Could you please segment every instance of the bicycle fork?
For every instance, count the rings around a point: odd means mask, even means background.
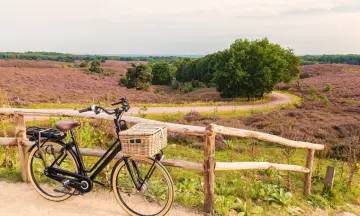
[[[155,169],[155,163],[158,161],[156,156],[155,159],[152,165],[143,179],[140,171],[135,161],[131,159],[131,163],[135,170],[135,171],[136,176],[134,175],[133,170],[130,165],[128,156],[123,159],[128,170],[135,187],[139,191],[143,191],[147,189],[146,182],[151,176],[153,173]]]

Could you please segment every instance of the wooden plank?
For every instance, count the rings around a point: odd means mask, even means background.
[[[305,174],[304,189],[304,195],[309,195],[311,191],[311,181],[312,175],[313,163],[315,150],[313,149],[309,149],[307,153],[306,162],[306,163],[305,167],[309,169],[310,171],[310,172]]]
[[[161,163],[166,166],[177,167],[194,170],[203,171],[204,171],[203,165],[198,163],[180,160],[166,159],[167,160],[162,160]],[[80,148],[80,151],[83,156],[92,156],[101,157],[106,152],[105,150],[95,149],[84,148]],[[116,159],[120,159],[123,155],[120,153],[118,153],[115,158]]]
[[[167,159],[160,162],[166,166],[176,167],[188,169],[200,171],[204,172],[204,168],[203,165],[198,163],[186,161],[178,160]]]
[[[245,138],[254,138],[259,140],[271,142],[290,147],[299,148],[322,150],[324,149],[324,145],[309,143],[307,142],[295,141],[284,138],[270,134],[260,132],[241,129],[233,128],[211,124],[209,125],[208,125],[207,129],[213,128],[213,131],[220,134],[234,136]]]
[[[15,138],[0,137],[0,145],[7,146],[17,146],[17,143]]]
[[[27,139],[26,134],[26,130],[24,116],[22,115],[16,115],[15,118],[15,122],[16,126],[15,128],[16,140],[18,148],[19,155],[20,161],[20,167],[22,178],[24,182],[29,182],[28,175],[26,167],[27,167],[28,154],[27,153],[26,143],[25,143]]]
[[[309,173],[310,171],[308,168],[296,165],[280,164],[265,162],[216,162],[216,163],[215,171],[219,171],[240,170],[265,170],[269,169],[283,171],[293,171],[301,173]]]
[[[5,115],[12,115],[19,114],[27,116],[45,116],[62,117],[60,116],[69,117],[82,117],[98,119],[113,120],[113,117],[104,113],[96,114],[92,112],[80,113],[76,110],[62,110],[56,109],[58,110],[46,109],[32,109],[10,108],[0,108],[0,114]],[[206,132],[205,127],[179,124],[168,123],[152,120],[144,119],[132,116],[123,116],[122,119],[130,123],[152,123],[165,125],[168,129],[168,131],[173,132],[182,133],[192,135],[203,136]]]
[[[215,162],[216,164],[215,157],[215,139],[216,133],[212,132],[211,135],[207,135],[205,138],[204,153],[204,210],[206,214],[210,214],[213,215],[215,209],[214,205],[215,199],[214,195],[215,191]]]

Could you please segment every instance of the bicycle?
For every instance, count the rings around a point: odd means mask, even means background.
[[[76,140],[73,129],[81,124],[71,120],[64,120],[56,123],[56,129],[37,128],[33,127],[27,129],[27,133],[32,141],[36,142],[29,150],[29,158],[27,167],[31,184],[40,195],[45,198],[52,201],[62,201],[67,199],[73,195],[82,195],[91,191],[94,183],[106,186],[106,184],[95,180],[98,175],[115,157],[122,150],[119,132],[128,129],[126,121],[121,119],[122,115],[130,109],[129,104],[125,98],[121,98],[118,102],[112,103],[112,105],[117,105],[121,104],[121,107],[110,110],[100,106],[93,105],[88,108],[79,110],[80,113],[94,111],[96,115],[103,111],[109,115],[114,115],[114,122],[117,134],[117,139],[89,170],[85,168],[83,158]],[[130,156],[123,156],[116,162],[111,174],[111,187],[118,202],[123,209],[130,215],[165,215],[171,208],[174,198],[174,187],[172,179],[168,172],[161,163],[164,154],[160,153],[151,158],[150,157]],[[66,143],[64,140],[68,131],[71,136],[71,141]]]

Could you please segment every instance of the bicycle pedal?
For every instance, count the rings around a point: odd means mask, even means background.
[[[105,183],[103,183],[98,181],[94,181],[92,182],[100,185],[104,187],[107,187],[111,184],[109,182]]]

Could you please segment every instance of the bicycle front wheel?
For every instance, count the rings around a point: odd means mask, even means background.
[[[128,167],[123,159],[114,169],[112,181],[112,185],[115,197],[123,209],[130,215],[142,215],[147,216],[160,215],[164,215],[169,211],[174,199],[174,187],[173,182],[168,172],[162,165],[151,158],[137,157],[131,157],[128,160]],[[136,188],[134,181],[138,184],[143,185],[140,189]],[[149,172],[152,175],[147,179],[145,179]]]

